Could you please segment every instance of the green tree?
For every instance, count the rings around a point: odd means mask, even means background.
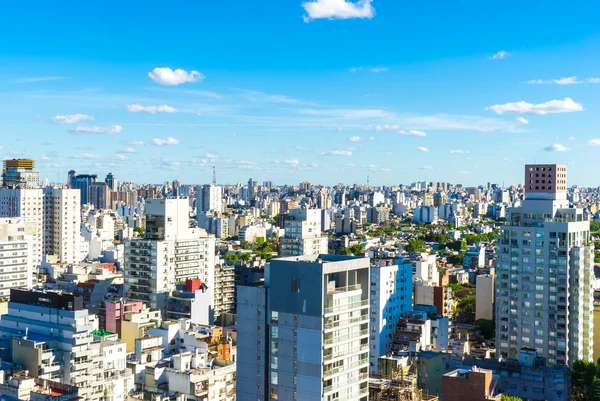
[[[596,363],[583,361],[579,360],[574,362],[571,369],[572,377],[572,383],[571,400],[575,401],[594,400],[600,400],[600,373],[600,358]]]
[[[462,240],[456,240],[458,241],[454,241],[448,244],[448,248],[457,252],[462,250],[466,250],[467,246],[467,245],[466,241]]]
[[[143,228],[144,227],[138,226],[134,228],[134,232],[137,233],[139,237],[143,237],[145,233],[145,232]]]
[[[522,401],[522,399],[518,397],[514,396],[504,395],[504,393],[501,397],[501,401]]]
[[[355,256],[357,256],[363,254],[364,250],[364,246],[359,244],[354,244],[356,245],[353,245],[348,249],[351,254]]]
[[[463,263],[465,254],[456,254],[458,255],[452,254],[447,257],[447,262],[452,264],[455,265],[462,265]]]
[[[475,323],[475,309],[476,301],[475,294],[471,294],[473,295],[468,295],[458,301],[455,319],[460,323],[471,324]]]
[[[407,244],[404,248],[405,251],[410,252],[422,252],[426,251],[426,247],[424,241],[423,241],[419,239],[412,239],[414,240],[409,240]]]
[[[479,329],[480,329],[481,333],[485,339],[491,339],[495,337],[495,325],[493,320],[479,319],[475,322]]]
[[[239,262],[240,258],[238,254],[234,253],[229,253],[229,252],[224,255],[224,258],[228,265],[235,265]]]
[[[598,221],[591,221],[590,224],[590,231],[592,232],[596,232],[600,231],[600,222]]]

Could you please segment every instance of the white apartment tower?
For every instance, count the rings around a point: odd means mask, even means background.
[[[214,288],[215,280],[215,237],[207,235],[205,231],[198,228],[190,228],[189,220],[190,210],[188,198],[173,198],[169,199],[152,199],[146,203],[146,230],[145,239],[126,240],[125,245],[124,286],[126,298],[144,301],[152,308],[159,308],[165,315],[167,297],[174,290],[177,283],[183,283],[187,279],[198,278],[210,288]],[[214,306],[214,301],[209,307]]]
[[[10,288],[31,288],[35,280],[32,249],[34,238],[36,234],[36,228],[35,223],[19,218],[0,218],[0,297],[6,297],[10,295]]]
[[[19,217],[33,223],[35,227],[35,235],[33,239],[32,251],[32,260],[34,268],[41,266],[43,255],[43,233],[44,217],[43,190],[40,188],[14,188],[4,187],[0,189],[0,217],[11,217],[9,218]]]
[[[208,185],[203,185],[198,192],[197,205],[197,214],[199,215],[203,212],[213,211],[214,212],[222,212],[222,204],[223,188],[214,184]]]
[[[59,262],[71,264],[80,262],[81,226],[80,190],[67,188],[55,187],[46,187],[44,190],[44,255],[55,255]]]
[[[266,401],[270,399],[291,400],[344,400],[349,401],[368,400],[369,342],[369,276],[370,260],[366,258],[347,257],[334,255],[316,255],[275,259],[271,261],[270,273],[265,275],[264,286],[238,286],[237,367],[236,388],[238,399]]]
[[[594,248],[588,244],[590,224],[584,220],[583,210],[570,206],[567,200],[567,169],[565,165],[525,165],[525,199],[520,207],[510,209],[507,225],[503,227],[498,243],[498,267],[496,283],[496,333],[497,355],[506,358],[516,358],[521,347],[535,348],[540,356],[545,357],[549,364],[571,364],[577,360],[592,361],[593,345],[593,292],[592,284]]]
[[[284,236],[281,240],[281,256],[291,256],[314,255],[327,254],[328,250],[328,237],[322,236],[321,227],[321,209],[293,209],[289,211],[289,219],[285,223],[285,232]]]

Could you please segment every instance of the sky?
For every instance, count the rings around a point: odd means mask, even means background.
[[[5,158],[34,158],[44,178],[63,183],[69,170],[103,176],[112,171],[121,182],[160,183],[176,179],[185,184],[210,183],[215,165],[219,184],[270,180],[277,184],[311,183],[392,185],[428,180],[476,185],[491,182],[510,184],[522,182],[524,163],[567,163],[570,185],[599,186],[600,112],[600,2],[516,1],[493,2],[471,1],[338,0],[184,1],[175,2],[67,1],[44,2],[23,0],[4,3],[0,18],[0,157]]]

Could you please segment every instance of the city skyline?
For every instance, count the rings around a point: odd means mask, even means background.
[[[42,178],[64,182],[70,169],[103,177],[110,171],[120,180],[157,183],[176,179],[187,184],[210,183],[215,165],[219,184],[269,180],[279,183],[362,184],[391,185],[427,180],[479,185],[489,181],[518,185],[525,162],[569,164],[569,185],[599,186],[587,172],[598,166],[593,156],[600,141],[597,131],[600,81],[599,60],[594,51],[599,42],[593,11],[600,6],[572,7],[557,14],[549,7],[508,2],[502,10],[470,1],[463,9],[444,4],[403,4],[386,0],[363,1],[355,3],[333,0],[276,2],[271,0],[255,4],[236,4],[233,8],[215,4],[187,5],[186,10],[168,9],[158,19],[151,1],[145,9],[109,2],[101,8],[83,4],[64,6],[9,4],[0,19],[0,33],[11,39],[0,56],[0,103],[1,157],[6,158],[31,158],[37,160]],[[112,24],[91,26],[81,17],[90,14]]]

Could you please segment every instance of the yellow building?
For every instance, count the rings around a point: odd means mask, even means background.
[[[161,315],[159,310],[146,308],[136,313],[127,313],[125,314],[121,323],[121,340],[126,343],[126,349],[127,353],[134,352],[135,350],[135,339],[142,338],[146,335],[148,328],[160,327],[161,323]]]
[[[600,358],[600,302],[595,301],[594,306],[594,319],[593,352],[593,360],[596,361]]]

